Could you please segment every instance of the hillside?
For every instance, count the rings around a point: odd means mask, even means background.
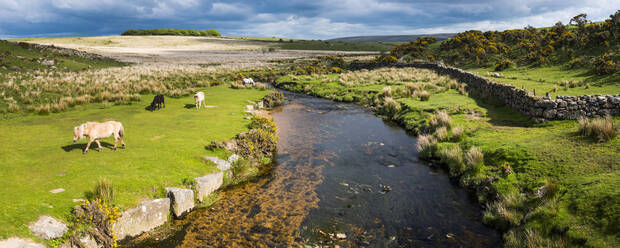
[[[49,46],[32,44],[20,42],[21,43],[0,40],[0,74],[12,71],[32,70],[55,69],[67,71],[76,71],[95,68],[95,69],[121,65],[123,64],[105,57],[76,50]]]
[[[454,33],[439,33],[437,34],[432,34],[410,35],[388,35],[366,36],[357,36],[337,38],[331,39],[327,41],[353,42],[395,42],[393,43],[409,42],[417,39],[424,36],[434,36],[440,41],[448,39],[455,35]]]

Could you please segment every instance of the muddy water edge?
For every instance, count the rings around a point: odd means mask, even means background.
[[[278,153],[271,173],[252,182],[220,192],[221,200],[212,206],[194,211],[181,220],[174,221],[167,229],[173,230],[160,239],[155,235],[144,237],[128,246],[135,247],[282,247],[312,245],[322,245],[346,247],[501,247],[501,237],[496,231],[481,224],[481,209],[469,193],[451,183],[446,174],[419,161],[415,147],[417,140],[402,129],[378,118],[370,111],[354,104],[340,103],[293,93],[285,92],[287,103],[273,111],[272,115],[278,127]]]

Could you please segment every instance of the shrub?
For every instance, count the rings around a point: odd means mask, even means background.
[[[618,65],[609,54],[604,54],[603,56],[595,58],[593,62],[593,63],[595,67],[595,72],[600,75],[612,74],[618,71]]]
[[[109,204],[111,204],[114,200],[115,195],[113,186],[108,180],[104,179],[99,179],[95,187],[94,192],[94,197],[97,199],[101,199],[104,203]]]
[[[502,61],[495,65],[495,71],[502,71],[506,69],[511,67],[514,63],[511,60],[507,59],[502,60]]]
[[[255,160],[261,160],[264,158],[270,158],[277,147],[277,133],[276,135],[277,128],[274,122],[269,118],[254,115],[249,126],[252,129],[248,132],[239,134],[236,139],[237,144],[237,148],[239,155],[245,158]]]
[[[431,117],[430,124],[433,127],[446,127],[448,128],[452,125],[452,121],[449,115],[444,111],[440,111]]]
[[[117,247],[116,237],[114,234],[113,225],[121,215],[118,211],[118,207],[113,207],[99,199],[91,201],[86,201],[74,208],[72,226],[71,230],[83,230],[92,236],[98,243],[104,247]],[[82,247],[82,243],[80,240],[82,232],[72,232],[69,242],[69,247]]]
[[[274,133],[277,131],[277,127],[273,120],[269,118],[256,115],[254,115],[251,120],[250,124],[247,126],[251,129],[263,129],[268,131]]]
[[[585,118],[579,119],[579,133],[583,136],[590,137],[596,139],[600,142],[602,142],[610,140],[617,136],[618,130],[617,126],[611,117],[604,118],[599,118],[591,120]]]
[[[463,162],[462,153],[462,149],[458,146],[454,146],[450,148],[445,148],[441,151],[439,155],[441,162],[447,165],[449,170],[449,175],[452,177],[457,177],[463,174],[465,170],[465,166]]]
[[[281,91],[275,91],[271,93],[262,98],[263,103],[265,107],[270,108],[272,108],[280,105],[283,104],[286,99]]]
[[[430,99],[430,95],[427,91],[423,90],[424,91],[419,92],[417,95],[421,101],[428,101]]]
[[[339,67],[331,67],[330,70],[332,73],[337,73],[339,74],[343,72],[343,70]]]

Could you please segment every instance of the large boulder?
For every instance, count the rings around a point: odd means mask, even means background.
[[[168,195],[171,200],[172,206],[172,210],[176,218],[180,218],[185,214],[191,211],[194,207],[194,193],[191,189],[171,188],[166,188],[168,192]]]
[[[8,238],[10,239],[0,241],[0,247],[5,248],[45,248],[45,246],[41,244],[35,243],[31,241],[26,240],[19,238]]]
[[[29,228],[33,234],[42,239],[47,239],[45,240],[60,238],[66,233],[68,229],[66,225],[58,220],[52,217],[48,216],[41,216],[38,220],[29,226]]]
[[[170,212],[170,198],[162,198],[144,202],[138,207],[123,212],[113,227],[118,240],[122,240],[130,236],[132,237],[151,230],[163,224],[168,220],[168,216]]]
[[[205,160],[213,162],[217,167],[219,169],[222,171],[225,171],[230,169],[231,167],[231,163],[228,162],[228,161],[220,159],[216,157],[204,156],[204,158]]]
[[[220,188],[223,183],[223,172],[220,172],[209,174],[201,177],[195,178],[196,182],[196,196],[198,201],[202,202],[204,198],[213,192]]]

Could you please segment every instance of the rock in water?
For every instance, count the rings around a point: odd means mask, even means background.
[[[68,230],[66,225],[50,216],[41,216],[38,221],[29,226],[29,229],[38,237],[46,240],[59,238],[63,236]]]

